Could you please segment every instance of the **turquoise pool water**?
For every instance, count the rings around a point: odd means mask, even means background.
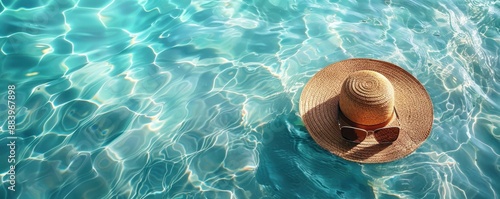
[[[500,67],[498,55],[500,50],[500,1],[436,1],[258,0],[191,1],[187,0],[105,0],[101,1],[47,0],[2,0],[0,6],[0,120],[3,124],[0,139],[0,198],[34,199],[39,198],[360,198],[500,198]],[[298,112],[299,96],[304,85],[315,73],[330,63],[353,57],[375,58],[398,64],[418,78],[429,92],[434,106],[434,125],[430,137],[415,153],[403,159],[385,164],[359,164],[343,160],[320,148],[307,133]],[[13,135],[9,135],[9,91],[14,91],[16,129]],[[14,151],[16,164],[9,162]],[[10,180],[13,175],[15,179],[14,188]]]

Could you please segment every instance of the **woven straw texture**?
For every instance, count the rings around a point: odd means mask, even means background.
[[[433,119],[433,109],[431,100],[425,89],[419,81],[409,73],[403,69],[391,63],[370,59],[348,59],[330,65],[324,68],[311,78],[304,88],[300,98],[300,113],[306,127],[311,136],[320,146],[334,154],[348,160],[363,163],[380,163],[393,161],[404,157],[415,151],[426,139],[429,135],[432,127]],[[401,130],[398,139],[391,144],[379,144],[370,133],[365,140],[358,144],[352,143],[345,140],[341,137],[337,117],[339,99],[339,95],[343,82],[349,74],[360,70],[371,70],[382,74],[393,84],[395,100],[394,104],[397,110],[399,117]]]

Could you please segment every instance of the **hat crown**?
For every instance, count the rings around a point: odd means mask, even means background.
[[[392,116],[394,108],[394,89],[390,81],[383,75],[377,72],[369,70],[360,70],[352,73],[345,79],[341,88],[339,99],[340,107],[342,112],[347,118],[356,123],[364,125],[373,125],[380,124],[389,120]]]

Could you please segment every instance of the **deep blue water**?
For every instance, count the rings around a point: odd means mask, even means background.
[[[192,0],[104,0],[100,1],[70,0],[1,0],[0,6],[0,120],[2,125],[0,137],[0,198],[92,198],[408,198],[500,198],[500,61],[500,1],[457,1],[253,0],[196,1]],[[430,137],[416,152],[405,158],[386,164],[360,164],[347,161],[331,154],[317,145],[306,131],[298,112],[299,96],[306,82],[319,70],[331,63],[354,57],[376,58],[397,64],[418,78],[430,94],[434,107],[434,124]],[[15,92],[15,132],[9,135],[9,90]],[[11,151],[7,144],[15,141],[15,164],[9,163]],[[11,176],[15,177],[15,192],[9,189]],[[10,174],[10,166],[15,166],[15,175]]]

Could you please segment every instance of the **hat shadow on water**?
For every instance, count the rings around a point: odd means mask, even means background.
[[[308,132],[313,130],[316,132],[322,132],[315,135],[310,134],[317,144],[321,146],[327,146],[331,148],[337,148],[337,155],[341,155],[346,159],[356,159],[356,162],[361,162],[379,153],[391,145],[392,144],[380,144],[375,142],[365,143],[371,138],[373,141],[373,135],[368,135],[365,141],[361,143],[354,143],[344,140],[341,135],[340,132],[336,117],[338,113],[338,109],[339,95],[337,95],[324,102],[308,110],[303,116],[304,123],[313,124],[307,127]],[[328,113],[322,115],[318,118],[319,113]],[[329,152],[335,154],[332,150]],[[328,151],[325,147],[322,148]]]

